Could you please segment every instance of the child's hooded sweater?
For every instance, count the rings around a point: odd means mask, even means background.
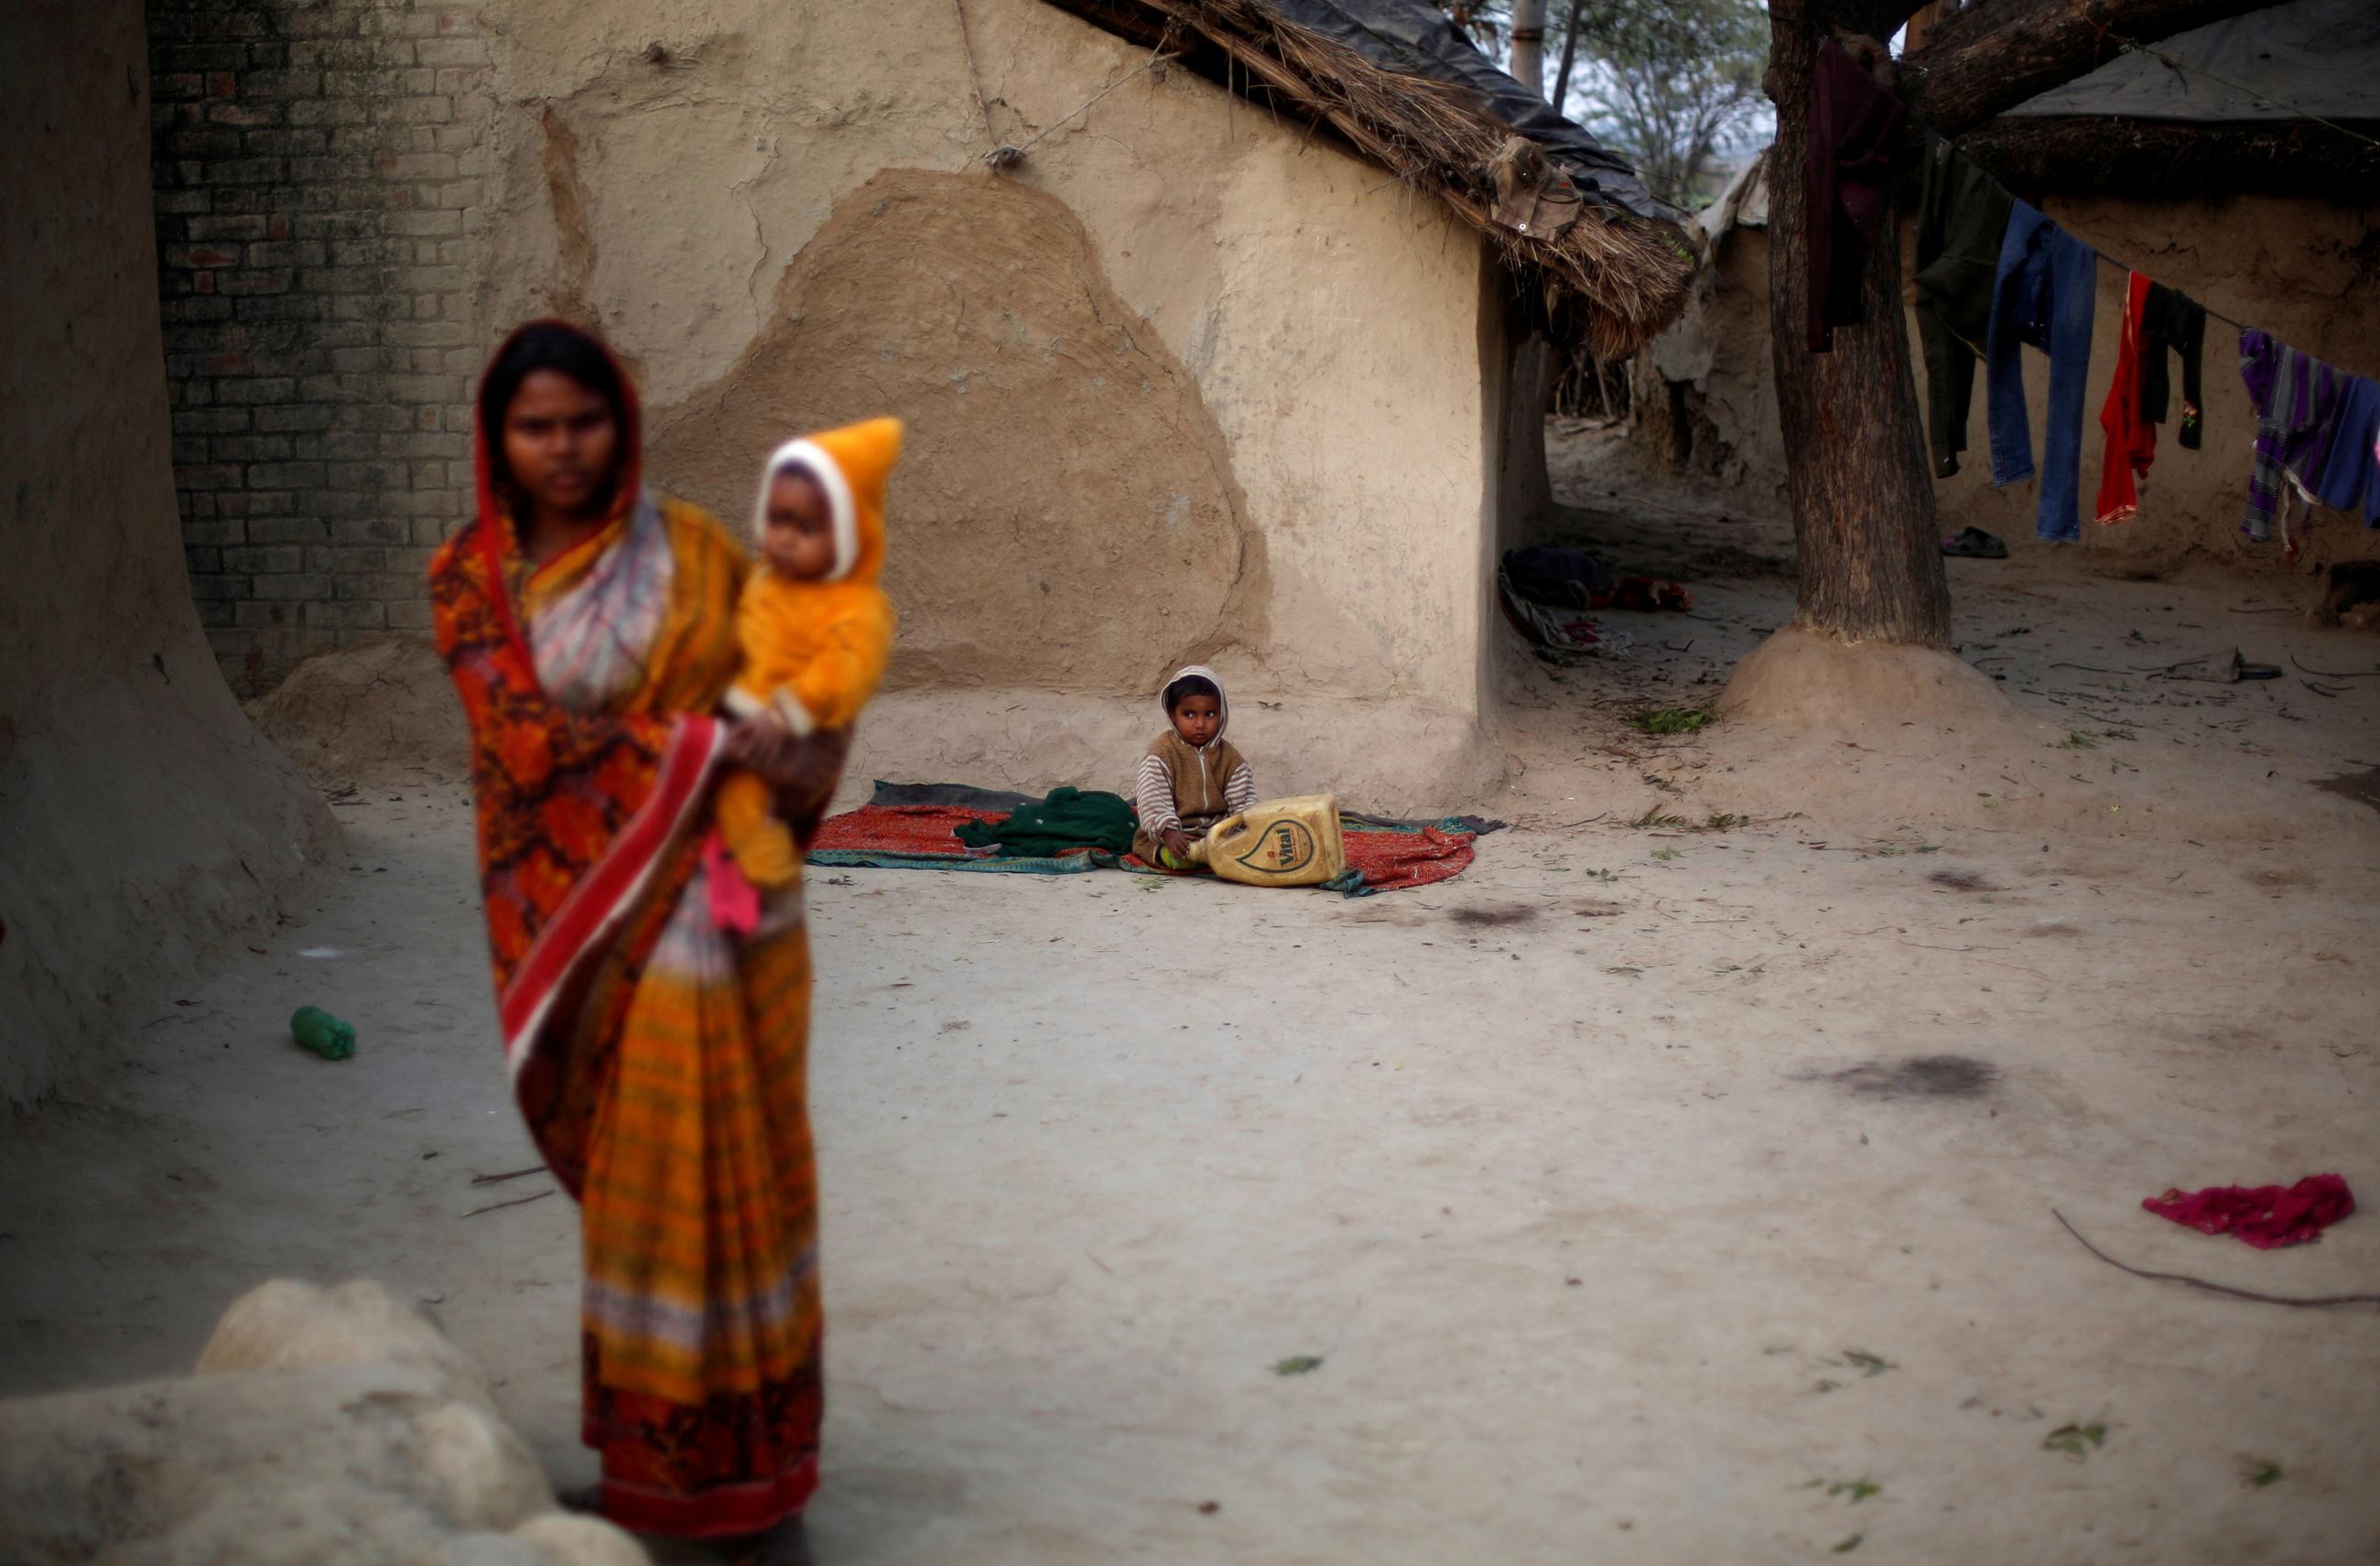
[[[792,579],[761,562],[750,576],[738,605],[736,625],[746,663],[727,698],[731,710],[745,716],[771,708],[798,734],[848,726],[876,690],[888,664],[896,621],[894,609],[879,584],[884,555],[883,500],[886,480],[901,451],[903,426],[885,417],[787,443],[772,454],[761,481],[753,524],[757,540],[764,526],[770,488],[782,471],[800,470],[818,483],[827,501],[835,543],[835,564],[820,580]]]
[[[1192,747],[1172,726],[1170,710],[1167,727],[1144,756],[1135,775],[1134,795],[1140,825],[1134,851],[1145,859],[1154,860],[1160,832],[1177,828],[1196,838],[1230,815],[1248,809],[1258,801],[1250,767],[1224,736],[1229,725],[1229,700],[1220,678],[1206,665],[1189,665],[1167,682],[1167,689],[1186,677],[1202,677],[1215,685],[1221,719],[1215,738],[1203,747]]]

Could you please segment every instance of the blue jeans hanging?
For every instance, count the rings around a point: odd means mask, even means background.
[[[2019,346],[2028,343],[2050,355],[2050,382],[2045,426],[2036,531],[2043,540],[2079,540],[2079,468],[2088,365],[2095,306],[2095,252],[2021,200],[2013,202],[1996,274],[1986,347],[1987,401],[1993,483],[2002,488],[2035,475]]]

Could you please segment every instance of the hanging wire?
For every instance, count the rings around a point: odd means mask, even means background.
[[[2279,99],[2273,98],[2257,90],[2173,57],[2155,48],[2114,33],[2103,33],[2126,53],[2138,54],[2155,60],[2175,72],[2196,75],[2245,94],[2265,106],[2282,109],[2300,119],[2320,125],[2379,149],[2380,140]]]
[[[1096,94],[1019,145],[1001,145],[983,155],[982,161],[996,169],[1010,167],[1019,161],[1036,145],[1122,87],[1144,74],[1159,70],[1168,63],[1181,57],[1180,52],[1166,53],[1173,38],[1174,25],[1171,21],[1147,60],[1112,81]]]

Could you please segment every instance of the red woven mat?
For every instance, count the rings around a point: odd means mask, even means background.
[[[955,838],[955,830],[970,822],[1000,819],[1002,814],[951,807],[882,807],[871,805],[825,820],[812,847],[814,851],[894,854],[961,860],[990,857],[988,851],[969,850]],[[1403,890],[1446,880],[1460,875],[1475,859],[1475,834],[1427,828],[1416,832],[1348,830],[1343,836],[1348,864],[1372,891]],[[1136,871],[1155,868],[1127,856],[1123,865]]]
[[[976,856],[953,835],[959,827],[972,822],[1001,819],[1002,814],[947,807],[880,807],[872,805],[824,820],[813,846],[814,850],[898,853],[965,858]]]

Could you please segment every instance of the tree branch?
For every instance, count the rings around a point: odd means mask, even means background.
[[[1956,136],[2052,88],[2087,74],[2120,55],[2123,41],[2151,43],[2212,22],[2264,8],[2271,0],[1986,0],[1947,18],[1922,46],[1902,57],[1900,94],[1914,116],[1947,136]]]

